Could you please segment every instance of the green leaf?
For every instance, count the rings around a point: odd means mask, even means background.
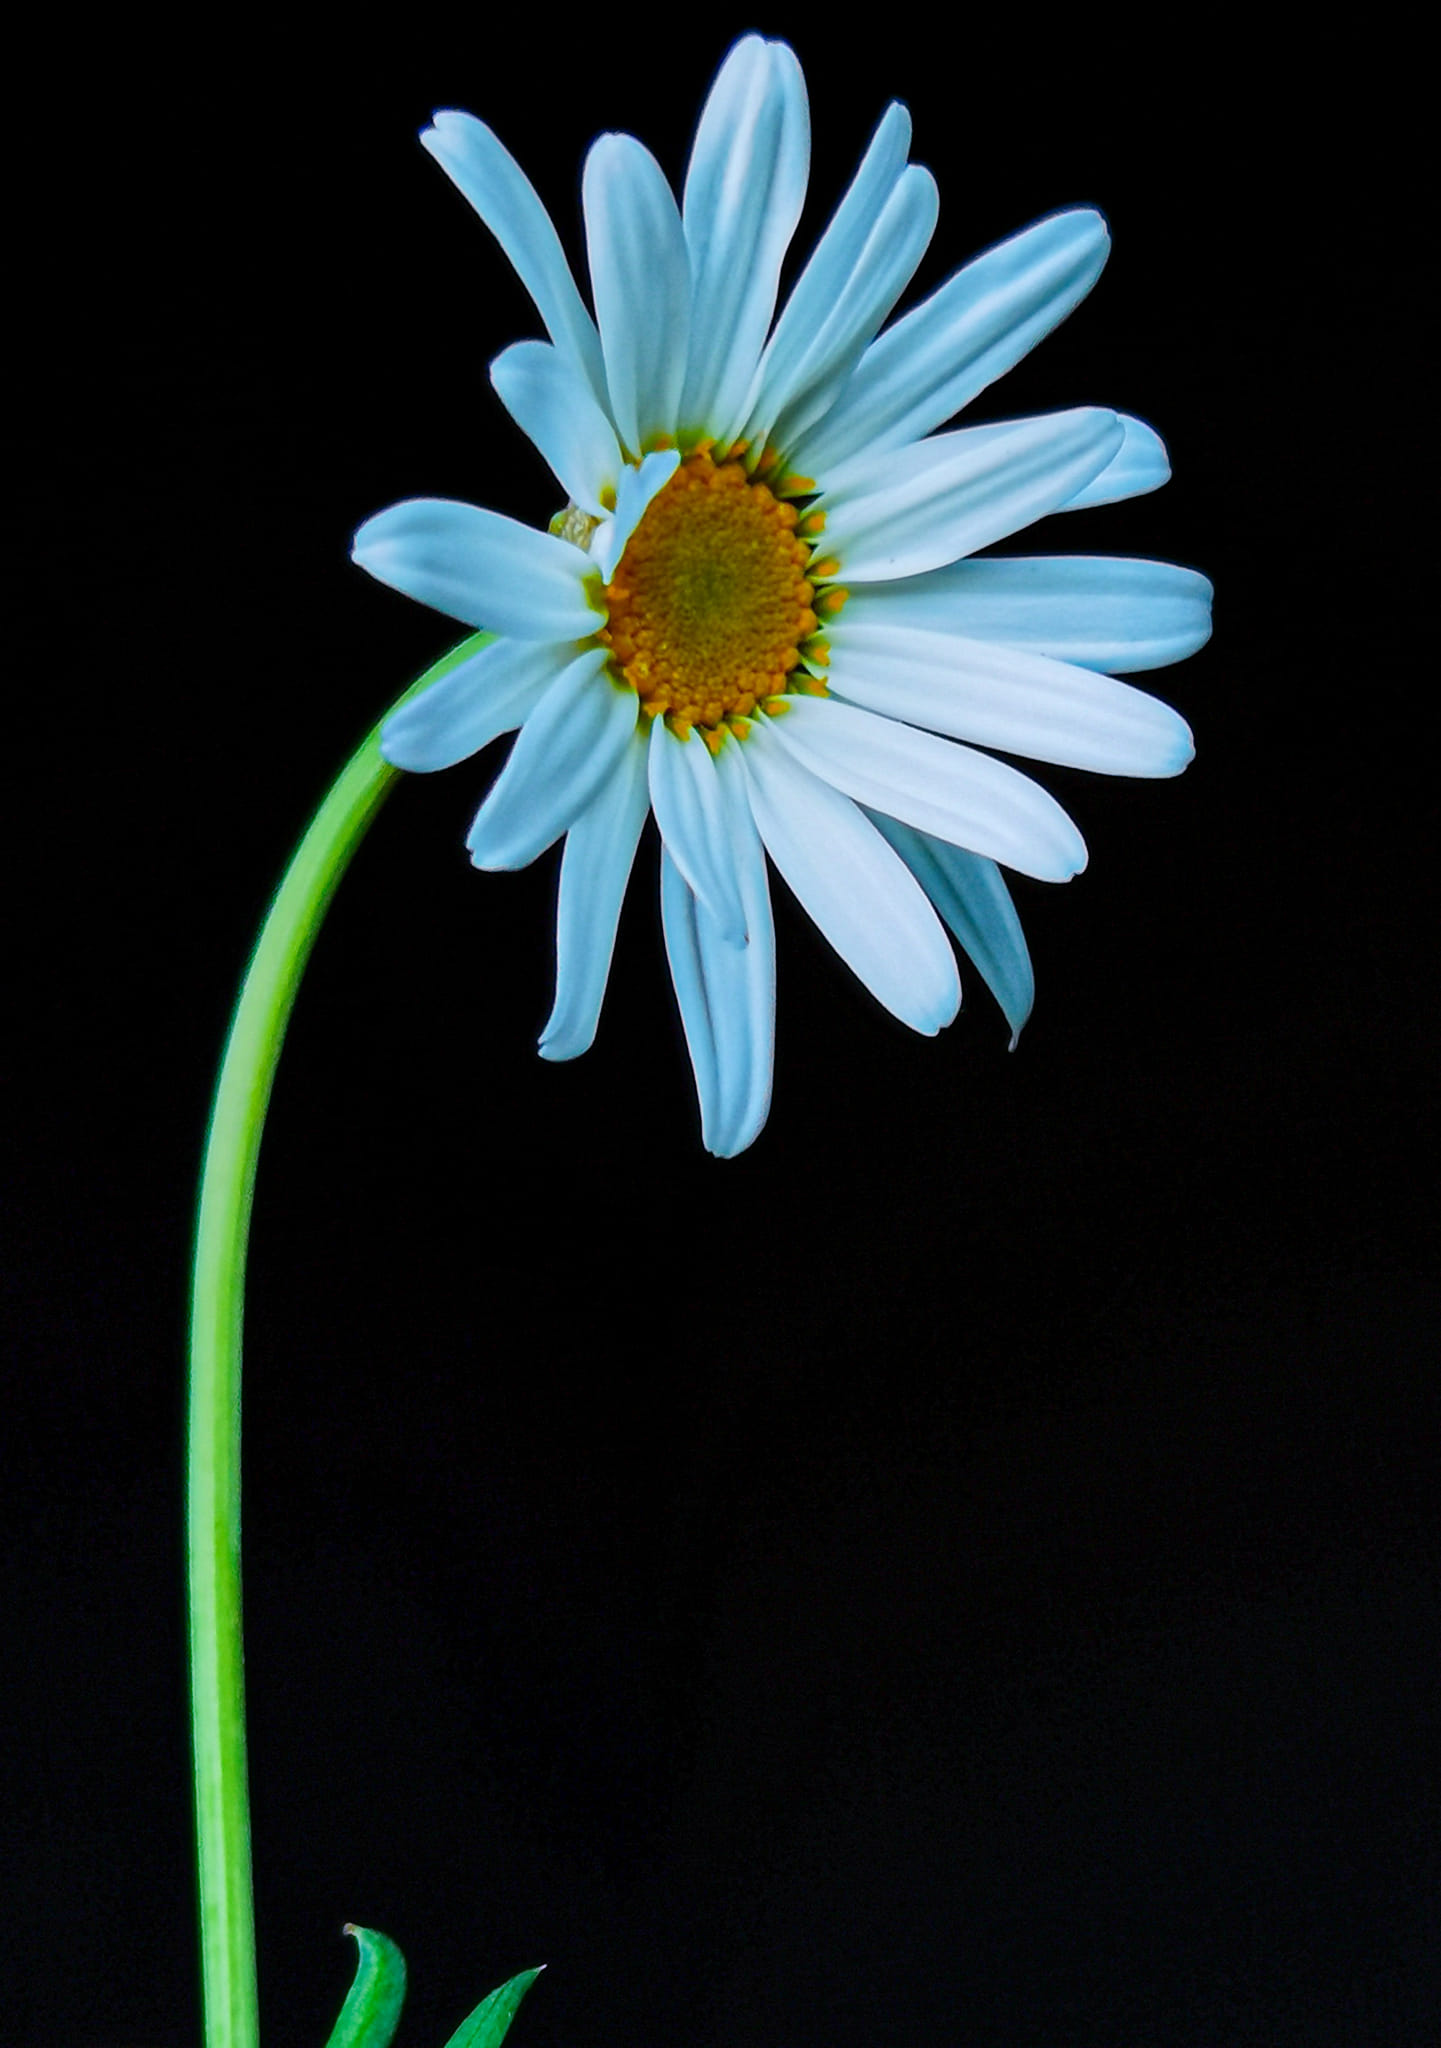
[[[357,1939],[359,1958],[356,1977],[326,2048],[390,2048],[398,2024],[406,1988],[406,1966],[401,1952],[385,1935],[348,1923],[343,1931]]]
[[[446,2048],[500,2048],[522,1998],[540,1973],[540,1968],[520,1973],[490,1994],[469,2016],[446,2044]]]

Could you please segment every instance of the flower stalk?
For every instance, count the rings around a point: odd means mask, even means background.
[[[195,1240],[191,1324],[187,1533],[193,1761],[206,2048],[258,2048],[258,2026],[242,1649],[240,1470],[242,1325],[246,1256],[257,1159],[273,1078],[301,975],[336,887],[399,772],[382,758],[377,724],[341,772],[299,844],[267,914],[239,994],[218,1078],[202,1168]],[[406,702],[488,641],[476,633],[427,671],[399,701]]]

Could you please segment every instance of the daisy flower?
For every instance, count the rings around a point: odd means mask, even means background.
[[[887,327],[937,222],[935,180],[909,159],[910,117],[899,103],[887,109],[850,185],[776,318],[780,273],[806,194],[810,129],[803,74],[789,47],[749,36],[726,57],[700,117],[679,207],[655,158],[632,136],[603,134],[586,157],[582,193],[593,315],[534,187],[491,129],[467,113],[441,112],[421,139],[491,230],[530,293],[549,339],[518,342],[490,366],[498,397],[544,458],[569,501],[545,533],[466,503],[410,499],[369,520],[357,533],[353,558],[380,581],[496,637],[388,720],[382,751],[403,770],[438,771],[519,732],[467,838],[477,867],[522,868],[561,838],[555,1004],[539,1048],[551,1060],[577,1056],[594,1040],[623,898],[647,815],[657,818],[664,939],[699,1094],[704,1144],[727,1157],[754,1141],[770,1106],[776,954],[766,857],[827,939],[882,1004],[917,1032],[934,1033],[956,1016],[961,992],[949,926],[1019,1034],[1034,993],[1028,953],[1000,868],[1059,882],[1084,866],[1082,836],[1054,799],[997,753],[1135,777],[1177,774],[1193,753],[1184,721],[1115,675],[1179,660],[1208,638],[1210,586],[1198,573],[1156,562],[1079,557],[975,558],[1037,519],[1154,489],[1169,473],[1163,444],[1144,423],[1100,406],[936,432],[1072,310],[1096,280],[1109,250],[1105,220],[1086,207],[1057,213],[983,254]]]

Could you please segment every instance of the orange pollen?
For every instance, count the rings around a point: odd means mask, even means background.
[[[714,731],[731,718],[742,722],[758,703],[810,679],[791,677],[807,658],[806,643],[817,627],[817,592],[809,571],[811,544],[798,529],[796,509],[749,475],[733,449],[718,463],[709,444],[695,447],[645,510],[603,595],[608,620],[599,637],[610,649],[612,671],[637,691],[643,713],[667,716],[673,729]]]

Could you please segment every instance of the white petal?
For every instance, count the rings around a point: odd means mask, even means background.
[[[608,133],[591,147],[583,173],[583,200],[592,284],[613,417],[628,452],[637,456],[651,436],[675,433],[686,364],[690,290],[689,266],[682,226],[672,193],[655,158],[633,137]]]
[[[423,133],[420,141],[452,179],[499,242],[531,296],[553,341],[572,361],[602,405],[606,402],[606,386],[599,337],[579,294],[554,226],[526,174],[489,128],[470,114],[443,110],[433,115],[433,126]]]
[[[776,743],[772,727],[758,718],[740,749],[753,813],[765,846],[793,893],[831,945],[886,1008],[917,1031],[930,1035],[951,1021],[959,1007],[960,987],[953,953],[927,898],[906,867],[852,801],[803,768]]]
[[[585,554],[570,544],[491,511],[447,500],[417,499],[400,502],[365,522],[353,538],[352,559],[379,581],[468,624],[518,638],[538,640],[577,639],[594,633],[602,621],[587,599],[583,579],[594,570]]]
[[[845,583],[885,580],[917,574],[994,543],[1064,505],[1095,476],[1121,444],[1122,429],[1114,414],[1100,408],[1083,408],[1044,417],[958,431],[847,464],[839,483],[830,483],[821,502],[827,511],[826,550],[838,558]]]
[[[662,924],[668,962],[681,1016],[701,1108],[703,1141],[710,1150],[719,1108],[719,1074],[714,1030],[709,1015],[697,925],[700,908],[668,852],[662,847],[660,869]]]
[[[710,915],[725,940],[736,947],[745,944],[746,928],[717,771],[717,764],[704,740],[693,731],[683,742],[666,727],[663,717],[653,721],[649,752],[649,778],[652,803],[662,838],[686,883]]]
[[[834,634],[827,682],[837,696],[889,718],[1015,755],[1121,776],[1158,777],[1178,774],[1195,754],[1189,729],[1179,715],[1156,698],[1107,676],[1042,655],[923,629],[843,619]]]
[[[1069,511],[1088,508],[1121,501],[1151,492],[1163,485],[1172,473],[1163,439],[1149,425],[1133,416],[1117,414],[1124,432],[1123,444],[1091,482],[1058,509]]]
[[[638,467],[625,466],[621,472],[614,513],[592,536],[591,557],[604,581],[609,582],[631,536],[651,501],[671,478],[680,461],[679,450],[672,449],[652,453],[644,458]]]
[[[771,1101],[776,1000],[775,938],[764,850],[753,818],[739,742],[728,743],[717,759],[717,771],[748,934],[744,949],[729,947],[704,912],[697,922],[715,1032],[724,1121],[718,1151],[732,1157],[752,1143],[766,1121]]]
[[[690,358],[679,412],[683,423],[717,432],[742,414],[775,305],[781,264],[798,220],[805,194],[809,156],[809,119],[804,79],[791,50],[749,35],[735,46],[718,74],[698,124],[685,185],[683,215],[693,281]]]
[[[557,677],[519,733],[509,757],[473,823],[467,842],[475,866],[493,870],[525,867],[567,830],[616,770],[634,733],[637,713],[635,693],[614,684],[603,672],[604,649],[586,651]]]
[[[850,279],[905,166],[911,135],[910,116],[904,107],[894,102],[885,112],[850,185],[789,296],[765,352],[762,374],[766,390],[780,395],[773,402],[778,406],[795,385],[800,367]]]
[[[1072,209],[1039,222],[974,259],[872,344],[834,407],[793,449],[794,466],[817,477],[858,449],[892,448],[917,440],[953,416],[1026,353],[1073,309],[1095,282],[1110,250],[1105,220],[1092,209]]]
[[[1066,880],[1085,865],[1085,849],[1078,830],[1053,798],[1017,770],[967,747],[829,698],[792,697],[771,727],[777,744],[813,773],[862,804],[1042,880]]]
[[[1034,1002],[1034,976],[1025,937],[1000,870],[994,862],[918,832],[878,812],[872,821],[910,868],[983,977],[1011,1027],[1011,1050],[1015,1047]]]
[[[560,872],[557,918],[557,966],[555,1003],[538,1045],[541,1056],[554,1062],[578,1057],[594,1040],[614,949],[619,917],[637,846],[649,808],[645,738],[638,728],[595,797],[568,828]]]
[[[758,444],[771,439],[784,449],[830,406],[865,348],[908,284],[935,230],[939,197],[931,172],[911,164],[902,170],[848,276],[840,285],[832,305],[789,370],[782,375],[779,360],[767,360],[761,371],[761,389],[746,430]]]
[[[578,644],[499,639],[460,662],[423,693],[403,705],[385,721],[380,750],[387,761],[411,773],[445,769],[479,751],[499,735],[523,725],[547,687],[580,652]]]
[[[892,624],[959,633],[969,637],[1042,653],[1092,669],[1121,674],[1163,666],[1194,653],[1210,637],[1212,586],[1203,575],[1185,568],[1142,560],[1080,556],[962,560],[914,578],[857,586],[843,615],[844,626]]]
[[[505,350],[490,365],[490,379],[507,410],[544,458],[571,501],[596,518],[606,512],[600,493],[607,487],[614,491],[624,463],[612,423],[572,361],[549,344],[527,340]]]
[[[662,855],[662,905],[667,947],[701,1103],[703,1139],[710,1151],[729,1158],[750,1144],[763,1126],[769,1108],[773,1065],[775,998],[775,946],[764,856],[752,817],[736,744],[725,747],[718,761],[729,834],[750,937],[745,947],[730,946],[687,886],[667,851]]]

